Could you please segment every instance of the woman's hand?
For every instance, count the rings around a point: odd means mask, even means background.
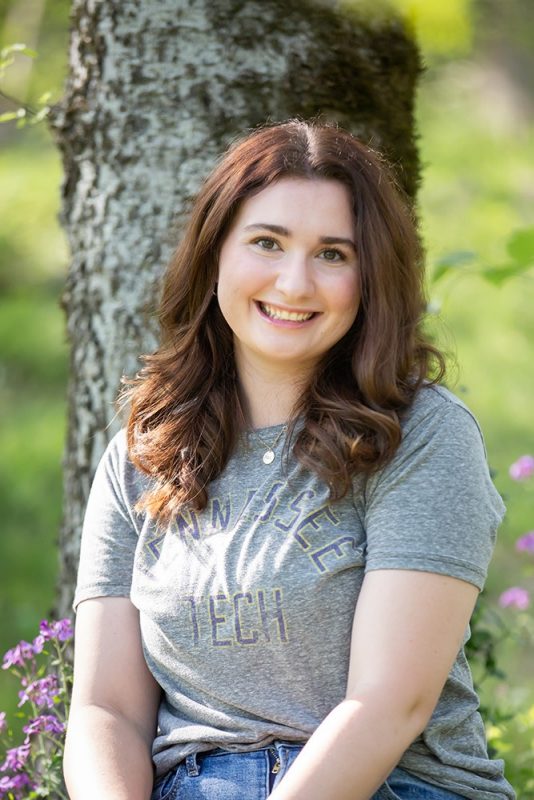
[[[354,618],[346,699],[333,709],[317,729],[271,797],[279,800],[368,800],[396,766],[405,750],[424,729],[436,705],[449,672],[460,648],[478,593],[476,586],[454,578],[431,573],[402,570],[377,570],[366,574]]]
[[[94,800],[99,797],[116,800],[149,800],[153,784],[151,748],[156,729],[156,719],[160,696],[160,688],[148,670],[142,650],[138,611],[126,597],[102,597],[81,602],[77,612],[75,642],[74,687],[66,740],[64,767],[65,778],[71,800]]]

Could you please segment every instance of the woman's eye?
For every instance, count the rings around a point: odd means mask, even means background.
[[[254,244],[265,250],[272,251],[278,249],[278,243],[273,239],[265,237],[254,239],[253,244]]]
[[[340,251],[336,249],[327,249],[322,251],[321,255],[323,259],[329,262],[340,262],[345,260],[345,255]]]

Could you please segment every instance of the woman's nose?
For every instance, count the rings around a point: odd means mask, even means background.
[[[284,259],[280,265],[276,282],[276,288],[289,299],[296,300],[300,298],[309,297],[313,294],[314,286],[311,272],[311,268],[305,256],[300,254],[295,254]]]

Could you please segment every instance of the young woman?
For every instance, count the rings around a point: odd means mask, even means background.
[[[71,799],[156,800],[297,800],[513,799],[501,762],[488,759],[484,730],[463,649],[473,607],[484,580],[503,506],[489,478],[480,429],[465,405],[439,385],[444,361],[421,333],[423,302],[421,260],[412,218],[380,159],[351,135],[334,127],[292,121],[257,131],[231,148],[202,187],[182,242],[166,273],[161,306],[161,343],[131,387],[129,426],[112,440],[97,471],[86,515],[77,594],[75,684],[64,767]]]

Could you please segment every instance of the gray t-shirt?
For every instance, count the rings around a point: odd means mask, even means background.
[[[352,493],[336,503],[329,502],[327,486],[290,456],[267,465],[262,460],[266,444],[276,439],[280,425],[245,435],[222,474],[211,484],[206,508],[200,514],[186,508],[165,528],[133,508],[150,481],[128,461],[124,431],[112,439],[96,473],[86,514],[75,603],[97,596],[129,596],[139,611],[146,663],[163,690],[153,756],[158,776],[163,775],[188,754],[218,747],[238,751],[260,748],[275,740],[305,742],[328,713],[345,695],[353,614],[365,572],[380,569],[421,570],[454,576],[482,588],[504,506],[490,479],[480,430],[466,407],[444,388],[424,387],[403,419],[403,442],[391,462],[372,477],[356,476]],[[464,651],[460,651],[427,728],[406,751],[399,764],[414,775],[475,800],[515,797],[504,777],[502,761],[488,760],[484,730]]]

